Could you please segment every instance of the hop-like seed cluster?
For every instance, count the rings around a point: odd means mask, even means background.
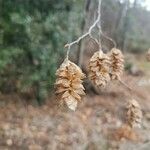
[[[122,75],[124,68],[124,58],[122,53],[119,49],[113,48],[110,53],[110,55],[109,53],[111,63],[110,70],[110,76],[112,80],[119,80],[121,75]]]
[[[82,71],[77,65],[66,59],[62,64],[58,70],[56,71],[56,75],[57,77],[55,85],[56,87],[56,93],[60,99],[60,102],[64,104],[65,103],[71,110],[75,110],[79,101],[81,101],[81,96],[85,95],[84,90],[84,88],[82,84],[82,79],[86,77],[85,76],[82,72]]]
[[[139,104],[136,100],[132,99],[132,100],[128,102],[127,109],[127,120],[128,124],[132,127],[136,127],[136,126],[140,127],[141,126],[142,118],[142,113],[141,108]]]
[[[97,53],[96,51],[90,60],[89,65],[89,77],[90,79],[93,83],[94,84],[99,87],[104,87],[108,82],[109,80],[110,82],[109,69],[110,61],[108,56],[101,51],[98,51]]]
[[[150,61],[150,49],[149,49],[146,56],[147,61]]]

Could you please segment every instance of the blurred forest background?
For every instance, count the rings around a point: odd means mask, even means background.
[[[1,77],[0,86],[1,92],[9,93],[10,92],[28,93],[41,104],[53,87],[53,85],[55,78],[55,72],[60,62],[64,57],[66,51],[63,47],[66,43],[75,39],[88,29],[87,27],[92,23],[86,19],[93,21],[93,15],[96,15],[97,4],[96,0],[91,1],[91,0],[84,1],[80,0],[30,0],[21,1],[23,0],[1,0],[0,19],[0,79]],[[120,48],[126,52],[138,53],[142,53],[149,48],[150,38],[149,39],[150,31],[150,12],[141,6],[142,1],[136,0],[132,3],[128,0],[104,0],[102,3],[102,27],[104,32],[115,40]],[[79,52],[75,51],[77,57],[79,57]],[[108,47],[108,43],[104,44]]]
[[[145,55],[150,46],[150,12],[144,4],[145,0],[102,0],[101,23],[103,32],[115,40],[119,49],[121,49],[125,55],[125,67],[126,71],[123,80],[131,86],[135,88],[135,92],[140,100],[146,118],[144,121],[144,130],[140,130],[140,136],[126,128],[117,130],[115,134],[111,132],[117,127],[121,127],[122,120],[116,115],[124,109],[122,101],[125,97],[129,95],[129,92],[122,88],[117,84],[110,85],[109,90],[97,92],[90,84],[87,80],[86,85],[87,95],[84,102],[75,113],[69,112],[62,112],[55,108],[54,104],[55,99],[53,95],[56,70],[64,59],[66,54],[65,44],[76,39],[88,30],[90,26],[96,18],[97,12],[98,0],[0,0],[0,93],[0,149],[10,148],[12,150],[26,149],[33,150],[53,150],[58,149],[63,150],[119,150],[146,150],[145,147],[149,149],[150,143],[150,105],[149,101],[150,77],[150,63],[145,61]],[[83,71],[87,71],[86,67],[90,57],[92,56],[97,47],[87,38],[78,45],[71,48],[70,59],[82,67]],[[109,51],[113,46],[111,42],[102,37],[102,45],[104,51]],[[123,142],[120,149],[117,142],[122,139],[122,137],[129,140],[140,141],[140,144],[134,144]],[[40,107],[32,107],[42,104],[47,104]],[[116,142],[112,142],[115,138]],[[8,101],[7,105],[4,104]]]

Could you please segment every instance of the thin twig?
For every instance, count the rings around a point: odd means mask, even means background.
[[[72,42],[65,45],[64,47],[66,48],[70,47],[75,44],[77,44],[83,39],[88,36],[89,36],[90,32],[88,32],[86,33],[80,37],[76,40]]]
[[[131,92],[133,91],[133,89],[127,85],[127,84],[120,80],[118,80],[119,82]]]
[[[134,95],[133,97],[134,93],[136,96],[137,93],[130,87],[124,82],[121,80],[117,80],[120,81],[118,82],[122,84],[121,85],[125,87],[130,93],[130,95],[133,99]]]
[[[114,40],[103,33],[101,29],[101,35],[113,43],[114,47],[115,49],[117,45],[115,41]]]
[[[99,2],[98,10],[98,14],[99,20],[100,21],[98,25],[97,23],[97,26],[99,30],[99,42],[101,45],[101,35],[113,43],[114,47],[116,48],[117,45],[115,41],[111,38],[104,34],[101,27],[101,0]]]
[[[71,46],[73,46],[74,44],[78,44],[80,41],[88,36],[91,38],[98,44],[98,40],[93,37],[92,35],[92,31],[100,21],[100,14],[101,0],[99,0],[98,12],[98,16],[96,20],[90,28],[89,28],[88,32],[79,37],[78,39],[72,42],[65,45],[64,47],[69,49],[68,50],[67,54],[68,56]]]
[[[101,0],[99,2],[98,8],[98,12],[99,22],[97,24],[99,31],[99,50],[103,49],[102,48],[101,39]]]
[[[114,47],[118,46],[117,45],[115,41],[114,40],[103,33],[101,27],[101,1],[103,0],[99,0],[98,9],[98,15],[96,20],[89,29],[88,32],[79,37],[78,39],[70,43],[68,43],[63,47],[68,48],[67,54],[67,58],[68,60],[68,56],[71,48],[74,44],[79,44],[80,41],[85,38],[89,36],[89,37],[95,41],[95,43],[99,45],[99,49],[101,50],[101,35],[113,43]],[[97,39],[93,37],[92,32],[92,30],[97,26],[99,30],[99,40],[97,40]]]

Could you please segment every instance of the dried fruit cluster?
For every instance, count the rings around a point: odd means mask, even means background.
[[[89,77],[93,83],[93,84],[97,86],[103,87],[111,80],[109,79],[116,80],[120,80],[120,76],[122,75],[124,67],[124,58],[122,52],[118,49],[114,48],[109,52],[111,53],[105,54],[101,51],[99,51],[95,53],[94,54],[90,60],[89,65]]]
[[[71,110],[75,110],[77,106],[77,103],[81,100],[81,96],[84,95],[85,95],[84,90],[84,88],[82,84],[82,79],[85,78],[85,75],[83,74],[81,69],[76,65],[70,61],[66,59],[62,64],[59,69],[58,69],[56,73],[57,79],[55,84],[56,88],[56,93],[60,99],[60,103],[63,104],[65,103]]]
[[[108,56],[101,51],[99,51],[95,53],[94,54],[90,60],[89,65],[89,77],[93,83],[94,84],[97,86],[105,86],[110,79],[109,72],[110,61]]]
[[[70,109],[75,110],[77,106],[77,103],[81,100],[81,96],[85,95],[84,90],[82,83],[85,76],[82,72],[82,71],[78,66],[67,59],[65,59],[65,60],[57,71],[56,73],[57,79],[55,84],[56,90],[56,94],[58,95],[61,104],[66,104]],[[90,60],[89,65],[89,77],[93,83],[95,85],[99,87],[104,87],[110,80],[111,79],[120,79],[120,75],[122,74],[123,70],[123,56],[120,50],[113,48],[109,54],[105,54],[101,51],[99,51],[95,53],[94,54]]]
[[[127,120],[128,124],[132,127],[137,127],[135,126],[140,127],[141,126],[142,118],[142,113],[141,108],[139,104],[136,100],[132,99],[132,100],[128,102],[127,109]]]
[[[110,70],[110,75],[112,80],[117,79],[115,80],[120,80],[120,76],[122,75],[124,68],[124,58],[122,53],[119,49],[113,48],[110,53],[110,59],[111,63]]]

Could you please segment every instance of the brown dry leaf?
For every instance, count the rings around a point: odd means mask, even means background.
[[[12,139],[7,139],[6,143],[7,143],[8,146],[12,146],[13,142]]]
[[[134,141],[138,141],[139,139],[139,137],[137,133],[129,126],[125,124],[113,132],[112,136],[113,138],[114,139],[118,141],[123,140],[121,139],[126,139]]]
[[[111,63],[110,70],[110,75],[112,80],[116,80],[114,79],[118,80],[119,78],[119,81],[122,74],[123,74],[124,66],[124,57],[122,53],[119,49],[113,48],[109,54],[108,54],[110,58]]]
[[[56,89],[56,93],[60,99],[60,103],[63,104],[65,103],[71,110],[75,110],[79,101],[81,100],[81,96],[85,95],[84,90],[84,88],[82,84],[83,82],[82,78],[83,80],[85,77],[85,76],[82,72],[82,71],[77,65],[66,59],[62,64],[58,70],[56,71],[56,75],[57,77],[55,85]]]
[[[109,80],[110,82],[109,71],[109,66],[110,64],[109,57],[101,51],[99,51],[95,53],[94,54],[90,60],[89,65],[89,77],[90,79],[96,86],[103,87],[108,83]]]
[[[28,149],[29,147],[29,150],[42,150],[42,147],[38,145],[34,144],[30,145],[29,145]]]

